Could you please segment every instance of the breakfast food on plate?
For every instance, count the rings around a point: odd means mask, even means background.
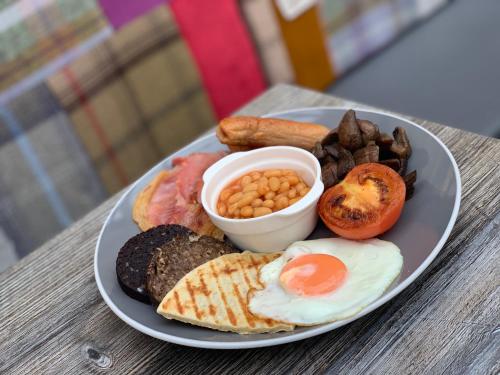
[[[334,238],[295,242],[281,256],[260,269],[259,278],[264,287],[251,291],[248,296],[250,312],[262,318],[269,318],[302,326],[313,325],[345,319],[354,315],[380,297],[401,272],[403,261],[399,248],[390,242],[373,239],[360,242]]]
[[[309,198],[316,194],[306,218],[300,211],[296,224],[309,231],[303,233],[283,220],[285,215],[275,216],[287,234],[279,237],[279,227],[268,226],[274,217],[239,224],[222,218],[247,219],[264,216],[291,206],[307,194],[311,188],[298,171],[290,169],[264,169],[263,163],[245,167],[246,173],[227,184],[212,188],[210,182],[205,189],[215,195],[217,216],[209,209],[211,217],[222,227],[228,222],[254,241],[261,223],[266,237],[262,241],[266,248],[280,249],[267,236],[294,241],[294,235],[301,239],[309,234],[317,221],[317,213],[329,229],[343,238],[332,238],[295,242],[282,253],[263,253],[241,252],[230,244],[219,240],[224,235],[211,221],[201,205],[202,175],[209,167],[223,157],[224,153],[196,153],[173,160],[172,169],[159,172],[137,197],[133,207],[133,218],[144,232],[130,238],[120,250],[116,262],[116,272],[120,286],[132,298],[157,305],[157,312],[166,318],[204,327],[243,334],[288,331],[298,326],[308,326],[350,318],[381,296],[402,271],[403,260],[399,248],[392,243],[374,238],[390,229],[400,217],[405,201],[413,192],[417,172],[406,173],[412,148],[404,128],[396,127],[392,136],[380,131],[377,125],[367,120],[357,119],[354,110],[348,110],[336,129],[330,130],[322,125],[279,119],[242,116],[223,119],[217,127],[217,137],[233,151],[277,145],[295,146],[310,151],[296,150],[315,166],[315,184]],[[222,184],[229,176],[220,163],[207,172],[207,178]],[[261,150],[265,160],[280,159],[277,149]],[[316,199],[322,191],[317,158],[320,163],[322,181],[326,188],[316,206]]]
[[[207,236],[197,234],[189,229],[179,225],[160,225],[139,234],[128,240],[120,250],[116,262],[116,270],[118,281],[123,290],[131,297],[145,303],[152,302],[159,302],[168,291],[188,272],[207,261],[224,254],[228,254],[239,250],[226,243]]]
[[[213,225],[200,203],[199,196],[202,186],[202,175],[208,167],[224,156],[223,152],[215,153],[194,153],[188,156],[175,158],[172,163],[173,168],[159,172],[151,183],[139,193],[134,203],[132,216],[134,220],[143,231],[161,224],[179,224],[187,227],[198,233],[212,236],[219,239],[223,239],[223,233]]]
[[[406,200],[410,198],[414,190],[413,184],[416,180],[416,171],[411,172],[407,178],[406,173],[408,161],[412,153],[410,142],[404,128],[397,126],[393,132],[394,138],[385,133],[381,133],[377,125],[367,120],[357,119],[354,110],[348,110],[344,115],[338,127],[332,130],[322,139],[317,141],[312,149],[312,153],[317,157],[322,166],[322,178],[326,188],[330,187],[342,180],[349,171],[357,165],[368,163],[377,163],[386,165],[404,177],[407,188]]]
[[[366,163],[354,167],[341,182],[326,190],[321,197],[318,204],[318,211],[319,215],[327,227],[335,233],[343,237],[351,239],[365,239],[377,236],[385,232],[395,224],[401,213],[404,205],[406,188],[404,180],[392,169],[384,165],[375,163]]]
[[[193,270],[183,277],[177,284],[164,298],[158,307],[157,312],[168,319],[174,319],[196,325],[224,331],[230,331],[243,334],[265,332],[288,331],[294,329],[293,325],[284,323],[267,318],[260,318],[253,315],[248,311],[247,293],[250,289],[263,287],[258,280],[258,269],[262,266],[279,257],[280,253],[266,254],[258,254],[246,252],[225,255],[210,261]]]
[[[116,262],[116,272],[119,284],[125,293],[131,297],[142,302],[149,302],[149,298],[146,289],[146,271],[154,250],[166,242],[171,234],[167,226],[158,226],[141,233],[129,239],[122,247],[119,251]]]
[[[228,145],[230,149],[239,151],[262,147],[282,145],[293,146],[309,150],[312,148],[317,141],[322,139],[328,134],[329,129],[322,125],[275,118],[265,118],[246,116],[235,116],[226,118],[221,120],[216,130],[217,137],[221,143]]]
[[[209,236],[199,235],[187,228],[179,225],[167,225],[166,229],[168,233],[166,237],[166,241],[157,246],[147,267],[146,280],[146,290],[152,302],[156,303],[160,303],[163,298],[185,274],[204,263],[210,260],[226,254],[234,253],[239,251],[228,243],[218,240]]]
[[[322,166],[322,178],[326,188],[335,185],[355,166],[365,163],[378,163],[386,165],[398,172],[405,180],[407,187],[407,200],[411,197],[414,191],[413,185],[416,180],[416,171],[410,172],[411,176],[406,177],[408,161],[412,153],[412,148],[405,129],[401,127],[396,127],[392,136],[379,130],[378,126],[370,121],[362,119],[357,119],[355,111],[349,109],[344,115],[337,128],[331,130],[321,125],[281,119],[240,116],[225,118],[219,124],[216,131],[219,141],[229,146],[232,151],[243,151],[255,148],[278,145],[294,146],[309,150],[317,157]]]
[[[274,169],[270,170],[253,171],[244,175],[232,182],[222,190],[219,196],[217,207],[218,214],[225,217],[242,219],[263,216],[283,209],[293,204],[306,195],[310,188],[294,170]]]

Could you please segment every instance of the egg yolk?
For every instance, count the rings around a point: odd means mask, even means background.
[[[334,256],[325,254],[305,254],[294,259],[287,263],[283,268],[279,277],[282,287],[289,292],[297,295],[306,296],[315,296],[325,294],[332,292],[341,286],[346,277],[347,269],[344,263],[339,259]]]

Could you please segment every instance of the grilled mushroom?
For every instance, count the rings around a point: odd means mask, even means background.
[[[381,160],[390,159],[394,158],[394,154],[389,150],[391,146],[394,141],[391,135],[390,135],[386,133],[380,133],[378,139],[377,137],[376,143],[380,148],[380,152],[379,159]]]
[[[397,171],[400,176],[404,176],[406,173],[408,162],[408,160],[406,159],[399,159],[400,163],[400,167],[398,171]]]
[[[414,186],[415,181],[416,183],[417,174],[416,169],[403,177],[406,187],[406,195],[405,200],[406,200],[410,199],[413,195],[415,189]]]
[[[339,125],[338,130],[339,141],[342,146],[348,150],[354,151],[362,147],[363,143],[361,132],[358,126],[354,110],[348,110],[344,115]]]
[[[371,143],[366,146],[362,148],[355,151],[353,155],[354,159],[356,165],[373,162],[378,162],[379,160],[379,147],[373,143]]]
[[[372,121],[357,119],[357,123],[362,134],[363,145],[367,145],[369,141],[376,141],[380,134],[378,126],[371,122]]]
[[[320,160],[326,156],[326,153],[322,146],[320,142],[316,142],[311,152],[316,158]]]
[[[416,182],[417,174],[416,170],[414,170],[403,177],[406,187],[410,187],[411,186]]]
[[[326,189],[334,185],[338,182],[337,169],[337,164],[335,161],[327,164],[323,166],[321,170],[323,183],[324,183],[325,189]]]
[[[334,142],[338,142],[339,138],[338,132],[338,128],[334,128],[336,129],[333,129],[325,136],[321,142],[321,143],[324,147],[326,145],[333,144]]]
[[[388,159],[386,160],[380,160],[379,163],[382,164],[383,164],[391,168],[396,171],[399,171],[401,164],[399,160],[400,159]]]
[[[415,190],[415,188],[412,184],[412,186],[406,189],[405,200],[406,201],[412,198],[413,195]]]
[[[384,147],[389,148],[392,144],[394,140],[393,139],[389,134],[385,133],[380,133],[375,143],[381,147]]]
[[[355,167],[355,162],[351,152],[343,148],[342,146],[338,145],[339,153],[339,157],[337,170],[337,174],[338,178],[343,178],[349,171]]]
[[[329,154],[327,154],[320,162],[321,165],[323,166],[329,163],[335,162],[335,163],[337,162],[336,159]]]
[[[334,158],[337,159],[339,158],[339,151],[337,147],[336,146],[337,144],[334,145],[330,144],[324,146],[324,150],[330,155]]]
[[[412,151],[410,143],[406,133],[405,129],[401,127],[396,127],[393,133],[394,138],[394,142],[391,146],[391,151],[398,155],[400,158],[407,159],[411,156]]]
[[[407,149],[406,149],[401,145],[395,142],[390,146],[390,151],[396,156],[401,159],[406,159]]]
[[[406,175],[408,160],[411,155],[412,149],[408,137],[404,128],[396,127],[392,135],[385,133],[381,133],[377,125],[367,120],[357,120],[354,110],[348,110],[342,118],[338,127],[330,131],[321,141],[316,143],[311,151],[320,162],[322,169],[322,178],[326,188],[335,185],[350,171],[357,165],[365,163],[380,163],[393,169],[405,179],[407,194],[406,199],[410,198],[414,190],[413,185],[416,179],[416,172],[414,171]]]

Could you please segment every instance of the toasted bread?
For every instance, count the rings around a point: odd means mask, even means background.
[[[258,269],[281,255],[279,253],[267,254],[257,254],[249,252],[224,255],[201,265],[184,276],[164,298],[158,307],[157,312],[167,318],[222,331],[230,331],[242,334],[287,331],[293,330],[294,326],[289,324],[267,319],[259,318],[249,313],[247,295],[250,289],[263,288],[258,279]]]

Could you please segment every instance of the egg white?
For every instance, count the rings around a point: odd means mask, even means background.
[[[298,325],[313,325],[345,319],[352,316],[380,297],[402,271],[403,258],[398,247],[391,242],[374,239],[359,241],[354,241],[337,238],[295,242],[285,251],[281,257],[262,267],[259,274],[261,282],[265,285],[264,289],[256,291],[249,298],[249,310],[255,315],[269,318]],[[288,293],[280,284],[279,277],[282,269],[288,261],[298,256],[311,253],[318,254],[327,254],[335,256],[345,264],[347,269],[347,276],[342,286],[331,293],[319,296],[310,297],[300,296]]]

